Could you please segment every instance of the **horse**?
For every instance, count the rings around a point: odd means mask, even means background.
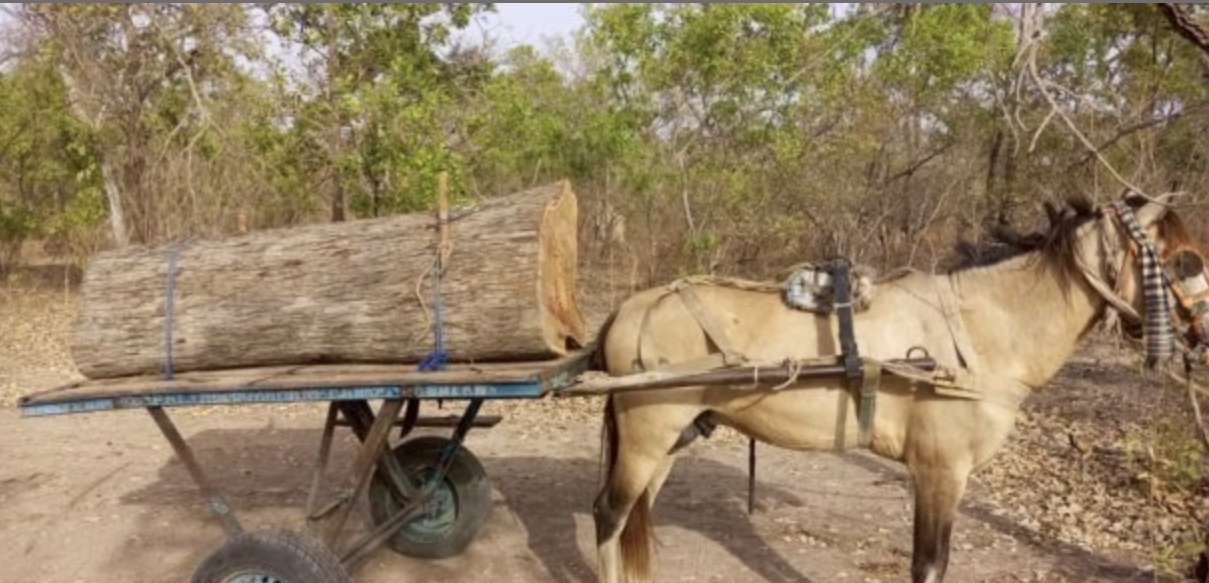
[[[1063,206],[1047,205],[1050,226],[1031,235],[1006,238],[1010,252],[988,261],[936,273],[906,270],[878,280],[875,300],[852,317],[852,329],[862,357],[885,363],[924,351],[956,381],[945,384],[915,375],[883,375],[876,386],[876,405],[861,441],[860,390],[845,378],[805,378],[788,387],[685,386],[610,393],[605,402],[602,429],[603,482],[593,506],[600,583],[649,580],[653,565],[651,508],[680,451],[695,439],[723,424],[759,442],[794,450],[849,451],[858,447],[904,465],[914,486],[912,583],[941,583],[948,565],[952,525],[971,473],[989,463],[1011,435],[1022,400],[1048,383],[1103,318],[1146,331],[1147,348],[1164,337],[1155,328],[1176,318],[1201,325],[1180,301],[1178,281],[1161,274],[1159,283],[1144,284],[1178,255],[1205,257],[1174,209],[1175,193],[1154,198],[1131,194],[1098,206],[1085,199],[1070,199]],[[601,329],[598,366],[613,376],[650,371],[694,370],[708,363],[787,361],[841,355],[835,316],[788,308],[778,292],[757,285],[679,284],[638,291],[617,307]]]

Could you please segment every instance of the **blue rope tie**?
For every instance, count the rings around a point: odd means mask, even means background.
[[[433,310],[434,314],[433,324],[434,344],[433,350],[420,362],[419,367],[420,371],[434,371],[443,369],[448,357],[447,353],[444,348],[443,335],[443,327],[441,303],[441,265],[439,250],[434,260]]]
[[[175,280],[177,272],[177,267],[180,256],[189,240],[181,240],[172,244],[169,255],[165,289],[165,302],[163,330],[165,360],[161,372],[165,380],[171,380],[174,376],[174,362],[173,347]]]

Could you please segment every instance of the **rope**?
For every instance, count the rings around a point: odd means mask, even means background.
[[[445,351],[443,337],[443,325],[441,299],[441,273],[442,269],[440,252],[434,259],[433,278],[433,319],[432,326],[434,338],[434,346],[432,350],[419,364],[419,371],[434,371],[443,369],[449,354]]]
[[[173,347],[175,282],[180,255],[191,239],[185,239],[173,243],[169,250],[169,254],[165,285],[165,302],[163,326],[163,348],[165,359],[162,370],[164,380],[171,380],[174,376],[174,360]]]

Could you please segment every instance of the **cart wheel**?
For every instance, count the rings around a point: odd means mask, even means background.
[[[243,533],[231,539],[203,561],[193,575],[192,583],[349,583],[350,579],[347,572],[336,555],[326,546],[309,536],[286,530],[275,530],[262,533]]]
[[[491,487],[483,467],[468,449],[460,447],[443,482],[430,498],[428,512],[407,523],[387,543],[393,550],[403,555],[425,558],[444,558],[459,554],[469,545],[487,518],[491,505]],[[424,436],[405,441],[392,450],[413,483],[422,483],[434,473],[442,450],[450,440],[442,437]],[[387,477],[383,466],[379,465],[377,473],[368,490],[369,509],[375,525],[382,524],[403,508],[404,504],[386,484]]]

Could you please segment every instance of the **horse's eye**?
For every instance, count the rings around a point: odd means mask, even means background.
[[[1169,262],[1176,277],[1180,279],[1187,279],[1201,275],[1204,271],[1204,263],[1200,255],[1193,251],[1189,250],[1184,250],[1177,253]]]

